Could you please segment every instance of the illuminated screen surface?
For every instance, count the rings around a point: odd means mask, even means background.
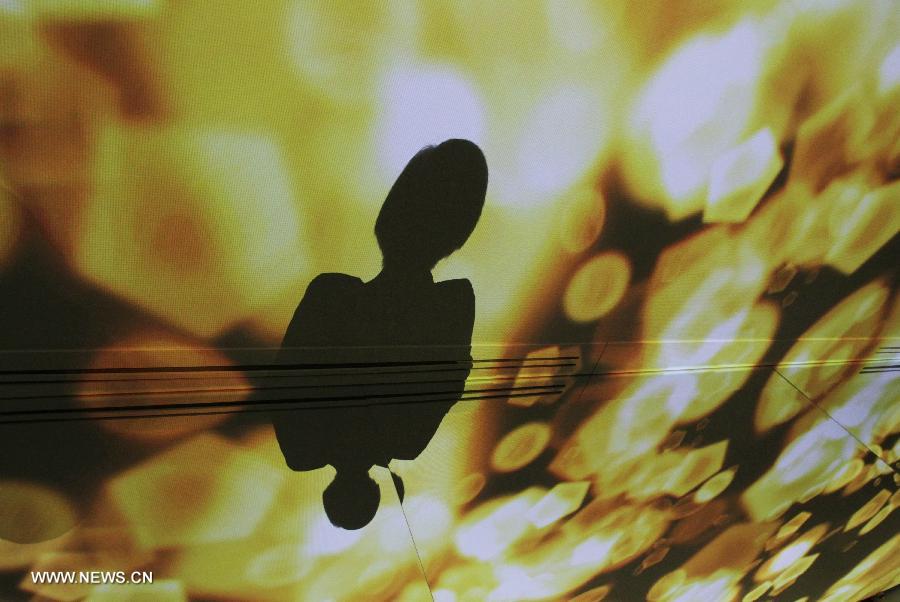
[[[900,415],[898,265],[900,254],[900,14],[891,0],[587,2],[361,2],[133,0],[0,0],[0,506],[0,585],[3,599],[120,600],[142,593],[155,600],[652,600],[860,600],[898,584]],[[402,506],[387,469],[374,467],[382,503],[371,525],[352,532],[331,526],[321,508],[334,468],[295,473],[286,467],[270,424],[249,409],[291,378],[264,372],[310,280],[326,271],[371,279],[382,265],[372,228],[383,199],[405,164],[422,147],[449,138],[468,138],[484,149],[490,172],[486,205],[471,239],[433,271],[436,280],[468,278],[477,298],[471,370],[464,394],[419,457],[390,463],[406,485]],[[153,584],[38,584],[31,571],[152,571]],[[213,403],[235,412],[140,411],[125,421],[100,408]],[[489,396],[494,389],[535,393]],[[173,372],[172,366],[217,370]]]

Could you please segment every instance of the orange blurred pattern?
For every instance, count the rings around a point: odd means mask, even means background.
[[[373,468],[383,502],[374,522],[357,533],[333,528],[320,507],[333,468],[291,473],[268,426],[219,415],[97,422],[97,432],[123,460],[85,491],[60,488],[28,474],[0,480],[0,571],[153,569],[157,583],[133,587],[16,585],[45,599],[398,600],[744,600],[778,597],[859,600],[900,583],[896,567],[900,404],[897,245],[900,228],[900,14],[891,0],[664,2],[527,1],[476,4],[454,0],[378,3],[299,1],[194,3],[175,0],[0,0],[0,278],[25,278],[37,246],[64,277],[46,276],[62,299],[77,298],[72,281],[128,308],[102,342],[82,350],[97,369],[216,365],[228,369],[200,377],[114,378],[80,382],[71,395],[80,408],[212,400],[243,403],[275,382],[236,369],[278,343],[307,282],[327,270],[373,277],[381,265],[371,226],[392,180],[417,148],[450,137],[469,137],[484,148],[492,175],[483,218],[468,245],[436,268],[435,279],[470,278],[478,301],[473,353],[477,358],[578,356],[577,371],[472,372],[471,387],[502,378],[542,384],[564,377],[563,395],[458,402],[423,455],[391,464],[407,485],[402,505],[385,470]],[[30,341],[12,337],[3,350],[34,350]],[[33,319],[64,322],[64,312]]]

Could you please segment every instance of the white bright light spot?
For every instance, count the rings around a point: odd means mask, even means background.
[[[522,129],[522,137],[519,142],[517,185],[518,190],[508,196],[520,205],[524,203],[532,204],[562,192],[571,185],[595,164],[597,158],[606,143],[605,130],[603,125],[601,100],[591,89],[581,86],[570,86],[554,91],[540,102],[526,119]]]
[[[749,21],[739,25],[722,36],[701,35],[679,49],[662,67],[644,90],[631,120],[632,128],[639,137],[646,137],[657,162],[658,174],[646,173],[646,164],[632,166],[631,178],[638,180],[656,175],[668,199],[666,209],[672,219],[680,219],[701,208],[703,191],[713,162],[726,150],[738,143],[747,127],[756,103],[756,88],[761,76],[765,48],[763,33],[755,22]]]
[[[25,14],[25,9],[23,3],[18,0],[0,0],[0,12],[6,12],[14,14]]]
[[[884,93],[889,91],[900,84],[900,45],[896,45],[889,53],[880,65],[878,74],[879,76],[879,92]]]
[[[599,47],[605,34],[603,16],[597,3],[586,0],[567,0],[563,2],[549,1],[546,5],[548,24],[551,33],[556,41],[564,47],[574,52],[583,53],[591,52]]]
[[[776,140],[771,128],[763,128],[744,142],[726,152],[714,162],[711,170],[705,210],[703,216],[704,222],[728,222],[735,223],[745,221],[783,165],[779,152]]]
[[[380,168],[385,179],[392,182],[411,158],[424,146],[439,143],[450,138],[465,138],[482,145],[485,131],[484,105],[474,84],[459,70],[447,65],[429,65],[419,67],[399,68],[389,71],[380,89],[380,122],[376,128],[376,150]]]
[[[347,530],[336,527],[330,523],[326,516],[322,515],[317,519],[309,533],[305,548],[305,554],[312,558],[319,556],[337,554],[350,548],[356,544],[368,530],[367,529]]]
[[[570,560],[571,564],[576,566],[583,565],[590,565],[600,567],[605,565],[609,558],[613,547],[622,536],[618,534],[615,534],[608,538],[603,538],[599,536],[592,536],[574,548]]]

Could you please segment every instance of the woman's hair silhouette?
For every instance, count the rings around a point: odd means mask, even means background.
[[[331,463],[338,473],[322,495],[327,518],[336,526],[355,530],[371,522],[380,504],[380,489],[368,473],[373,464],[387,467],[392,459],[414,459],[427,445],[446,413],[461,396],[471,364],[471,342],[475,313],[475,297],[470,281],[462,279],[434,283],[430,271],[438,262],[460,248],[474,231],[485,201],[488,173],[485,157],[477,145],[467,140],[454,139],[421,149],[406,166],[387,195],[374,227],[383,258],[383,271],[368,283],[347,274],[320,274],[309,285],[285,334],[279,361],[293,364],[375,365],[437,362],[454,366],[453,375],[443,374],[439,392],[428,380],[418,383],[410,378],[429,378],[424,370],[405,374],[392,372],[388,383],[362,384],[351,375],[335,384],[348,399],[363,400],[362,405],[280,412],[273,415],[273,426],[287,463],[293,470],[312,470]],[[400,478],[392,475],[401,500],[404,487]],[[321,394],[334,396],[334,387]]]
[[[409,162],[399,176],[385,199],[375,225],[375,231],[385,267],[401,269],[431,269],[439,261],[461,247],[470,236],[480,216],[485,199],[488,177],[487,163],[479,146],[467,140],[450,139],[437,146],[428,146],[420,150]]]

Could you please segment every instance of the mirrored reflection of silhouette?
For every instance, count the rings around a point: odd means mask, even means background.
[[[367,377],[352,370],[313,393],[307,388],[300,400],[322,394],[356,400],[353,405],[336,401],[336,407],[305,408],[272,414],[276,436],[289,468],[298,471],[314,470],[330,463],[336,470],[336,477],[323,494],[324,509],[332,523],[346,529],[362,528],[372,520],[380,503],[379,487],[367,473],[373,465],[387,467],[391,459],[414,459],[425,449],[447,412],[461,395],[471,366],[471,341],[476,303],[470,281],[463,279],[435,283],[430,272],[437,263],[461,247],[475,228],[484,203],[488,174],[485,158],[476,144],[456,139],[419,151],[406,166],[387,195],[374,227],[383,258],[383,270],[371,281],[336,273],[318,275],[308,286],[283,339],[279,362],[292,364],[327,363],[332,365],[402,363],[408,365],[370,370]],[[401,500],[404,494],[401,479],[393,475]]]

